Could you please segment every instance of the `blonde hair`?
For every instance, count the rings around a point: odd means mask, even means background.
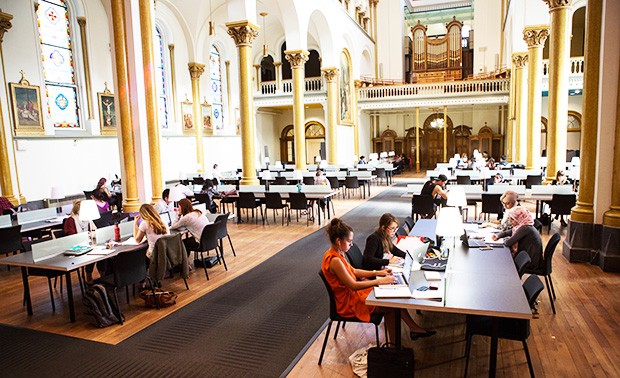
[[[163,222],[162,222],[161,218],[152,205],[148,204],[144,204],[139,208],[139,213],[142,219],[147,222],[155,234],[160,235],[167,234],[167,229]]]
[[[515,192],[511,190],[507,190],[500,198],[500,200],[503,204],[504,200],[505,200],[510,203],[512,203],[513,206],[516,205],[518,198],[518,193]]]
[[[74,200],[73,202],[73,206],[71,212],[71,214],[79,215],[79,213],[81,205],[81,200]]]

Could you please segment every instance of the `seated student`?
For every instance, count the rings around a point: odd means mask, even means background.
[[[100,214],[110,211],[110,205],[105,199],[104,194],[100,191],[96,192],[93,192],[93,194],[91,197],[96,203]]]
[[[363,256],[362,267],[366,270],[379,270],[390,263],[393,263],[400,259],[405,257],[406,253],[393,244],[392,240],[394,237],[398,228],[398,223],[395,217],[389,213],[384,213],[380,219],[379,226],[375,231],[367,237]]]
[[[162,192],[161,198],[154,206],[155,209],[157,213],[161,214],[162,213],[170,212],[174,211],[174,204],[170,201],[169,197],[170,191],[169,189],[164,189]]]
[[[552,181],[551,185],[573,185],[572,180],[568,179],[564,171],[562,170],[558,170],[556,174],[556,178]],[[563,215],[561,215],[560,218],[561,224],[564,228],[567,224],[565,220]],[[550,201],[549,201],[544,202],[550,206]],[[555,219],[558,219],[558,215],[556,215]]]
[[[15,210],[13,205],[6,197],[0,196],[0,215],[14,214]]]
[[[416,323],[406,309],[398,309],[369,306],[364,302],[374,286],[385,284],[392,284],[397,281],[391,274],[391,270],[387,269],[371,271],[353,268],[346,259],[345,254],[353,244],[353,229],[338,218],[334,217],[326,229],[332,247],[324,253],[321,269],[334,294],[338,314],[345,317],[355,317],[363,321],[369,321],[371,312],[384,313],[390,341],[395,339],[395,317],[396,311],[400,311],[401,318],[406,323],[410,330],[410,336],[413,340],[434,335],[436,331],[423,329]]]
[[[99,198],[109,204],[109,207],[118,206],[118,201],[115,193],[111,193],[111,192],[106,184],[107,180],[105,178],[101,178],[98,182],[93,194],[100,193],[101,195]]]
[[[156,242],[161,237],[169,234],[168,226],[162,221],[159,215],[155,210],[153,206],[149,204],[143,204],[140,208],[138,214],[135,219],[133,233],[135,240],[140,244],[146,236],[148,244],[148,249],[146,255],[146,257],[150,259]]]
[[[212,213],[217,213],[218,208],[215,203],[214,198],[221,197],[221,193],[217,189],[213,180],[205,179],[204,183],[201,189],[201,194],[207,194],[209,199],[209,203],[207,205],[207,209]]]
[[[440,174],[436,179],[432,179],[426,182],[423,186],[421,190],[421,195],[429,195],[433,198],[434,206],[434,210],[435,212],[438,205],[445,205],[447,201],[447,193],[444,189],[447,181],[447,177],[443,174]],[[434,214],[428,214],[427,217],[430,218]]]
[[[542,241],[539,233],[534,226],[534,220],[529,211],[525,208],[520,206],[516,206],[509,211],[509,216],[512,228],[491,237],[495,240],[503,237],[510,236],[504,243],[505,246],[510,247],[513,257],[520,251],[525,250],[531,258],[531,262],[528,266],[532,269],[537,269],[542,267],[543,257]]]
[[[358,162],[358,164],[367,164],[366,159],[364,155],[360,156],[360,158]]]
[[[486,164],[485,166],[490,169],[493,170],[496,168],[495,165],[495,159],[493,157],[489,157],[486,162]]]
[[[501,155],[500,160],[498,163],[499,166],[507,166],[508,164],[506,155]]]
[[[317,169],[316,172],[314,180],[314,184],[317,185],[325,185],[330,186],[329,180],[327,178],[323,173],[324,172],[320,169]]]
[[[499,198],[504,208],[503,215],[500,222],[490,222],[482,224],[485,226],[489,226],[497,228],[503,231],[506,231],[512,228],[509,214],[511,209],[518,205],[518,195],[515,191],[508,190]]]
[[[193,237],[191,238],[186,238],[183,240],[188,253],[191,251],[195,251],[199,248],[201,235],[203,230],[206,225],[211,223],[202,213],[199,209],[194,209],[191,203],[188,199],[181,199],[178,203],[178,208],[177,210],[179,218],[172,224],[171,229],[176,230],[183,228],[186,228]]]
[[[67,236],[89,231],[89,226],[87,221],[81,221],[79,218],[79,213],[81,205],[81,200],[75,200],[69,216],[63,223],[63,230],[64,236]],[[93,282],[92,274],[94,270],[95,264],[93,263],[85,266],[86,280],[89,284]],[[105,259],[97,263],[97,267],[100,274],[102,274],[106,271],[107,263]],[[92,223],[91,225],[91,231],[97,228]]]
[[[219,171],[218,164],[214,164],[212,169],[211,173],[213,180],[213,182],[216,186],[219,185],[219,184],[223,178],[223,176],[221,172]]]
[[[486,190],[488,190],[488,186],[495,184],[504,183],[504,178],[502,174],[498,172],[493,176],[493,180],[486,183],[487,187]]]
[[[178,188],[184,197],[185,198],[192,197],[194,196],[194,192],[186,186],[182,184],[178,183],[180,184],[176,184],[175,187]]]

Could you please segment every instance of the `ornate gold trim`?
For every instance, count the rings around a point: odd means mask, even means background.
[[[192,80],[197,79],[199,79],[202,74],[204,73],[204,69],[205,65],[203,64],[198,63],[194,62],[190,62],[189,64],[188,62],[188,67],[190,74],[190,76]]]
[[[324,67],[326,68],[322,68],[323,75],[325,76],[325,79],[328,83],[336,81],[338,76],[339,71],[337,67]]]
[[[517,69],[525,67],[528,60],[528,54],[524,52],[518,52],[512,54],[512,61],[513,63]]]
[[[527,43],[528,47],[543,47],[549,35],[549,25],[536,25],[534,26],[529,26],[525,27],[523,31],[524,37],[524,41]]]
[[[251,46],[253,41],[258,35],[259,26],[253,24],[246,20],[241,21],[231,22],[225,24],[228,29],[227,33],[232,37],[235,42],[236,46],[240,46],[244,45]]]
[[[542,0],[548,5],[550,12],[556,10],[563,8],[568,8],[572,6],[572,0]]]
[[[303,68],[305,63],[309,58],[309,52],[305,50],[287,50],[283,52],[285,53],[285,57],[290,63],[292,68]]]
[[[0,45],[3,41],[3,38],[5,33],[12,27],[12,23],[10,22],[13,18],[13,15],[6,13],[5,13],[0,10]]]

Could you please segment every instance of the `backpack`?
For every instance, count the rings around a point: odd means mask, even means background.
[[[114,313],[112,305],[109,300],[107,292],[104,286],[100,284],[96,284],[87,289],[83,296],[83,303],[86,308],[86,314],[92,315],[94,318],[93,324],[100,328],[103,328],[120,322],[118,316]]]

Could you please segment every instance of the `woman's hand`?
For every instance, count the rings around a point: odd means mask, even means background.
[[[495,234],[494,233],[491,237],[494,241],[498,240],[498,236]]]
[[[384,268],[383,270],[376,271],[376,276],[387,276],[392,274],[392,269],[388,268]]]
[[[388,275],[381,277],[377,277],[376,281],[378,285],[385,285],[394,284],[398,281],[397,280],[394,276],[390,275]]]
[[[392,256],[389,260],[390,265],[391,264],[395,264],[401,260],[401,258],[396,256]]]

